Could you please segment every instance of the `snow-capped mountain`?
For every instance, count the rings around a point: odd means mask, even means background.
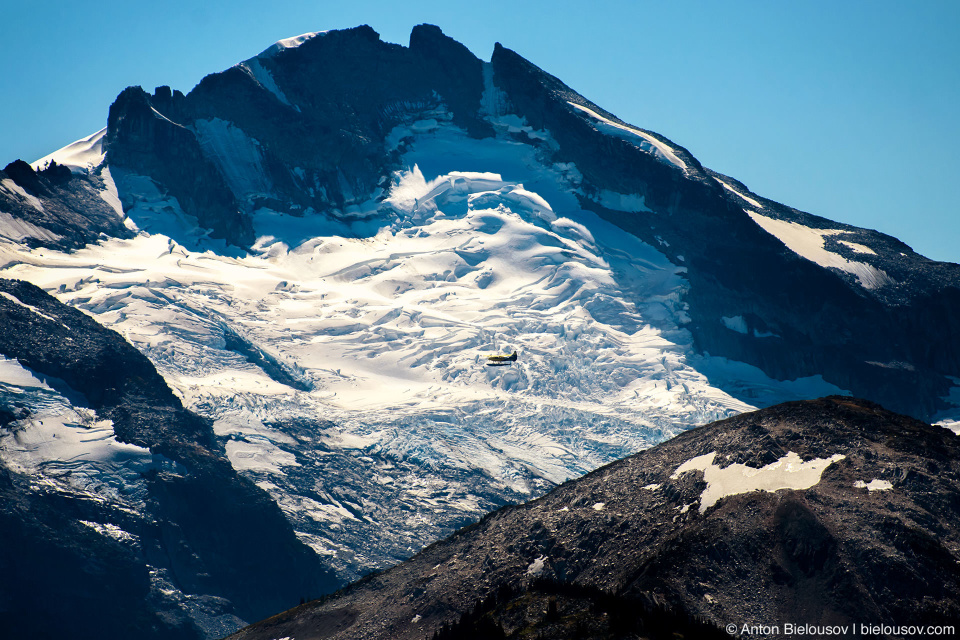
[[[107,128],[33,163],[13,162],[0,176],[0,277],[28,281],[124,337],[149,360],[186,410],[207,419],[233,470],[277,503],[297,534],[343,582],[409,557],[428,543],[502,505],[533,498],[559,483],[706,422],[787,400],[853,392],[923,419],[958,417],[960,376],[960,266],[929,261],[889,236],[824,220],[762,198],[737,181],[706,169],[685,149],[658,134],[624,123],[500,44],[486,63],[430,25],[415,27],[408,47],[384,43],[369,26],[294,37],[203,81],[191,92],[129,88],[111,105]],[[52,443],[24,394],[40,387],[20,364],[4,364],[2,409],[12,417],[2,432],[1,460],[22,477],[46,479],[37,492],[64,492],[62,467],[22,460],[56,460],[68,454]],[[71,398],[69,383],[55,410],[110,437],[101,409]],[[197,608],[184,605],[197,592],[186,568],[165,586],[191,621],[203,627]],[[84,484],[88,499],[124,505],[105,485]],[[513,366],[486,367],[486,354],[517,350]],[[117,446],[157,447],[116,432]],[[109,518],[94,531],[133,534]],[[108,475],[125,488],[129,474],[112,467]]]
[[[429,547],[407,562],[357,583],[328,599],[303,605],[230,636],[236,640],[318,637],[334,639],[421,639],[442,631],[440,638],[717,638],[732,624],[728,637],[751,637],[750,627],[779,627],[769,636],[909,637],[960,624],[960,568],[957,551],[960,534],[959,438],[948,431],[899,415],[865,401],[836,396],[819,400],[787,403],[690,430],[669,441],[560,486],[541,499],[501,510]],[[882,624],[891,629],[924,628],[924,632],[861,630]]]

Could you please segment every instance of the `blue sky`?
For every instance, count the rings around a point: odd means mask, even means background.
[[[657,131],[689,149],[705,165],[739,179],[758,194],[825,217],[890,233],[932,259],[960,261],[960,1],[807,1],[505,2],[356,1],[351,3],[294,0],[215,2],[172,0],[154,3],[108,0],[95,3],[4,1],[0,28],[0,166],[18,157],[31,161],[103,127],[110,103],[126,85],[169,85],[187,92],[203,77],[253,55],[279,39],[304,32],[369,24],[387,41],[405,44],[414,24],[432,22],[487,61],[496,40],[523,55],[593,101],[631,123]]]

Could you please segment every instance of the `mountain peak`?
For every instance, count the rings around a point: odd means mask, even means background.
[[[110,327],[134,345],[184,407],[171,413],[193,424],[240,493],[272,506],[274,532],[331,571],[339,584],[393,565],[492,509],[541,496],[553,486],[673,437],[669,443],[560,487],[550,498],[498,513],[429,550],[433,557],[355,585],[363,615],[383,609],[374,590],[404,585],[385,611],[402,634],[430,635],[410,622],[451,623],[479,598],[494,610],[541,611],[627,611],[639,602],[660,616],[667,592],[693,618],[722,608],[772,621],[771,605],[740,603],[731,594],[757,592],[736,562],[759,572],[766,599],[849,615],[838,592],[874,614],[873,601],[895,612],[871,558],[891,556],[910,594],[952,613],[955,503],[930,497],[956,478],[951,435],[842,396],[861,396],[921,419],[960,417],[960,266],[930,262],[889,237],[791,209],[701,165],[689,151],[663,135],[626,122],[498,42],[488,64],[433,25],[418,25],[406,46],[384,42],[369,26],[294,37],[201,81],[192,91],[125,89],[110,108],[107,129],[53,153],[50,169],[17,163],[0,174],[0,240],[6,275],[44,287],[10,289],[0,307],[18,322],[0,322],[0,354],[17,359],[37,341],[50,350],[46,373],[87,389],[83,335],[62,312]],[[235,570],[218,548],[198,554],[129,515],[149,489],[140,471],[150,451],[132,451],[132,467],[96,468],[101,442],[86,431],[95,416],[13,361],[0,360],[0,467],[25,470],[18,490],[39,500],[44,491],[102,505],[72,526],[132,547],[131,562],[160,605],[218,634],[238,627],[231,611],[263,611],[292,597],[261,593],[255,580],[227,589]],[[152,446],[171,424],[128,393],[95,431]],[[924,594],[900,557],[914,547],[943,562],[923,562],[945,589]],[[697,425],[783,401],[836,396],[756,413],[681,434]],[[169,572],[146,575],[158,540],[172,540]],[[221,534],[205,506],[191,525],[204,546]],[[353,624],[352,603],[338,613],[312,605],[331,628]],[[421,598],[448,588],[457,596],[441,606]],[[201,473],[173,484],[188,494]],[[195,593],[227,597],[197,607]],[[246,523],[226,519],[227,530],[250,531]],[[875,540],[845,528],[844,515]],[[922,514],[947,512],[946,526]],[[483,554],[455,546],[473,539]],[[617,547],[628,532],[637,545]],[[489,354],[517,353],[508,363]]]

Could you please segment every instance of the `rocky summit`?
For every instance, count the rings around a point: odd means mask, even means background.
[[[722,628],[747,625],[846,626],[862,623],[897,625],[956,625],[960,620],[960,437],[862,400],[833,397],[788,403],[692,429],[667,442],[564,484],[534,502],[499,510],[389,570],[360,581],[327,598],[304,605],[251,626],[230,637],[236,640],[260,639],[486,637],[602,638],[641,637],[723,637]]]

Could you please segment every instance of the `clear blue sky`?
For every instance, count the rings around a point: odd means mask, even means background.
[[[757,193],[828,218],[885,231],[933,259],[960,261],[960,0],[743,1],[501,2],[364,1],[242,0],[231,2],[172,0],[148,3],[114,0],[87,3],[59,0],[44,2],[3,0],[0,27],[0,167],[18,157],[31,161],[105,126],[108,106],[126,85],[169,85],[187,92],[203,77],[253,55],[279,39],[305,32],[370,24],[387,41],[406,44],[413,25],[433,22],[487,61],[498,40],[626,121],[660,132],[690,150],[705,165],[739,179]]]

